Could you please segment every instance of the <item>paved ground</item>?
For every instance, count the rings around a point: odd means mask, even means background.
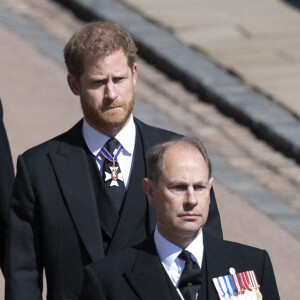
[[[216,181],[215,188],[222,218],[225,238],[267,249],[271,255],[282,299],[297,299],[298,278],[300,274],[299,255],[300,251],[299,232],[300,193],[299,188],[300,175],[299,166],[292,160],[285,157],[254,136],[248,129],[237,124],[229,118],[222,115],[211,105],[199,101],[197,95],[188,92],[178,82],[172,81],[144,61],[139,60],[140,69],[135,114],[150,123],[169,128],[176,131],[199,134],[205,142],[213,159]],[[13,2],[6,0],[1,0],[0,5],[0,35],[2,42],[0,49],[1,60],[0,79],[1,92],[5,113],[4,117],[11,145],[14,161],[19,153],[71,127],[81,116],[79,101],[69,91],[66,82],[66,73],[62,64],[61,55],[62,44],[70,37],[72,31],[82,24],[74,16],[52,2],[45,0],[21,0]],[[226,1],[228,5],[237,1]]]
[[[270,0],[252,0],[248,1],[226,0],[191,0],[187,3],[183,0],[123,0],[123,2],[129,4],[141,14],[168,29],[183,42],[200,50],[215,62],[238,75],[250,85],[273,97],[274,101],[287,108],[300,117],[300,89],[299,85],[300,79],[300,10],[288,4],[288,1]]]

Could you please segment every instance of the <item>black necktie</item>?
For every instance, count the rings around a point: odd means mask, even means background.
[[[201,287],[202,283],[202,272],[198,265],[195,261],[192,260],[191,253],[185,250],[183,250],[178,257],[184,260],[185,262],[185,266],[180,278],[179,282],[178,287],[181,293],[185,300],[195,300],[198,293]]]
[[[119,149],[120,144],[115,138],[111,138],[104,146],[101,151],[102,155],[104,159],[103,168],[103,178],[108,198],[101,199],[100,206],[100,215],[101,223],[107,234],[112,237],[119,219],[119,215],[122,204],[125,194],[125,187],[118,162],[115,160],[113,162],[103,155],[103,148],[105,148],[113,158],[117,158],[115,155],[115,150]]]

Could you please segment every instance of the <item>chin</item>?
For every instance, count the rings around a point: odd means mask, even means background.
[[[100,114],[92,118],[91,123],[95,125],[98,128],[103,128],[107,129],[112,128],[122,128],[126,123],[129,119],[130,115],[130,113],[124,113],[124,111],[120,112],[107,112],[103,114],[100,115]]]
[[[201,230],[201,226],[198,225],[200,224],[196,224],[190,223],[188,224],[184,224],[186,225],[182,226],[179,228],[177,229],[183,232],[196,233]]]
[[[101,117],[101,121],[109,126],[114,126],[114,125],[118,126],[119,125],[123,125],[128,121],[131,114],[131,111],[124,111],[123,107],[114,111],[110,111],[106,113],[104,113]]]
[[[127,119],[121,118],[120,119],[112,118],[112,119],[105,121],[102,123],[103,127],[108,128],[121,128],[125,125],[128,120],[128,117]]]

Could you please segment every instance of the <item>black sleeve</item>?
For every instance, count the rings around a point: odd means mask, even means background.
[[[269,256],[267,252],[265,250],[264,252],[264,260],[263,271],[260,289],[261,292],[264,300],[280,300],[280,298],[278,290],[274,273],[271,261]]]
[[[223,239],[223,235],[222,230],[220,216],[216,201],[214,191],[212,186],[210,193],[210,202],[209,213],[207,221],[204,227],[207,232],[208,232],[215,237],[221,239]]]
[[[32,185],[26,164],[22,156],[19,156],[17,164],[17,173],[13,189],[11,201],[9,210],[10,214],[10,221],[8,233],[6,259],[6,289],[5,287],[6,299],[10,300],[19,299],[25,300],[42,299],[43,277],[42,246],[40,232],[39,207],[36,202],[34,191]]]
[[[0,266],[3,272],[4,263],[5,237],[5,233],[8,221],[8,211],[14,177],[14,173],[12,160],[8,141],[3,121],[3,114],[1,100],[0,101]]]

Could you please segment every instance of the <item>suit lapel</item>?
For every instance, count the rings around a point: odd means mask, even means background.
[[[153,235],[145,241],[142,246],[138,251],[135,264],[132,271],[124,274],[131,286],[139,296],[142,300],[151,300],[156,299],[167,300],[172,299],[169,290],[167,279],[163,269],[163,267],[156,252]]]
[[[80,237],[88,252],[93,262],[104,257],[104,253],[99,218],[97,214],[97,209],[95,196],[93,192],[93,188],[87,161],[86,153],[84,149],[84,141],[81,132],[81,123],[78,123],[71,131],[70,137],[76,137],[76,139],[72,140],[67,139],[61,142],[59,150],[55,153],[49,153],[49,156],[62,191],[64,198],[69,209],[70,214],[73,220]]]
[[[229,270],[231,266],[232,267],[236,268],[237,266],[232,257],[232,255],[228,255],[224,246],[224,241],[213,237],[204,231],[204,251],[206,259],[207,281],[207,293],[208,299],[219,299],[218,295],[214,286],[212,279],[217,277],[230,274]]]
[[[168,286],[167,279],[160,261],[156,252],[153,235],[143,243],[137,253],[136,261],[132,271],[124,274],[131,286],[139,296],[140,298],[145,300],[160,299],[172,299]],[[214,300],[218,300],[219,298],[212,281],[213,278],[229,274],[229,268],[232,267],[237,268],[240,263],[235,261],[227,252],[224,246],[224,241],[214,238],[209,233],[204,233],[204,243],[205,265],[207,276],[207,292],[206,290],[207,299]]]

